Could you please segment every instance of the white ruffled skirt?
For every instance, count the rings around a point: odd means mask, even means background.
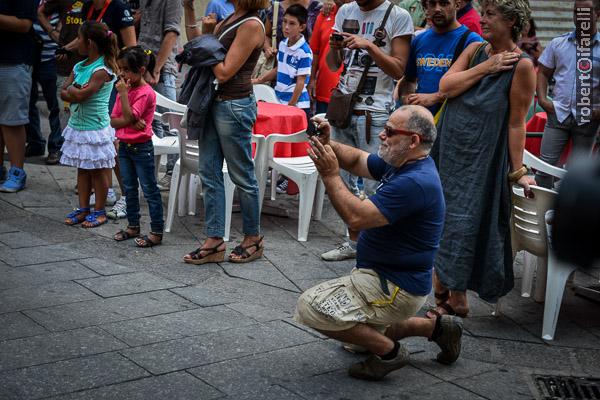
[[[61,164],[75,167],[83,169],[90,169],[113,168],[115,164],[116,151],[113,143],[115,139],[115,132],[113,128],[109,126],[99,130],[79,131],[67,126],[63,131],[64,143],[61,149],[62,155],[60,160]]]

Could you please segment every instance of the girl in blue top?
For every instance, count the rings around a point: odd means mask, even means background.
[[[107,222],[104,206],[109,184],[107,171],[115,166],[114,130],[110,125],[110,117],[107,111],[110,96],[116,77],[117,69],[116,56],[118,52],[116,35],[103,24],[95,21],[86,21],[79,30],[79,53],[88,57],[75,65],[71,74],[62,88],[61,97],[64,101],[71,103],[71,116],[67,126],[63,132],[64,141],[61,159],[62,164],[77,167],[77,183],[79,199],[79,207],[66,216],[65,223],[69,225],[81,224],[86,228],[96,227]],[[90,210],[89,202],[92,186],[96,194],[95,210]]]

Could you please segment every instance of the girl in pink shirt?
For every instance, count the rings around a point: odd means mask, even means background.
[[[162,201],[155,177],[154,152],[152,141],[152,122],[156,105],[156,99],[155,92],[144,79],[146,73],[152,74],[155,63],[155,57],[150,51],[144,50],[139,45],[122,50],[117,59],[120,70],[120,79],[116,85],[118,95],[111,116],[111,126],[116,129],[116,136],[120,143],[118,152],[124,188],[126,193],[127,215],[128,224],[127,228],[116,233],[113,239],[120,241],[135,238],[135,242],[138,247],[150,247],[160,244],[162,240],[164,226]],[[140,210],[138,188],[138,181],[148,203],[151,222],[151,230],[149,234],[140,238]]]

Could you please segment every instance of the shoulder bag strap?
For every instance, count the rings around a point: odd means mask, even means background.
[[[394,6],[394,3],[390,2],[390,4],[388,8],[380,26],[376,29],[375,34],[375,38],[374,43],[379,47],[383,46],[384,44],[383,40],[386,36],[385,31],[385,25]],[[355,93],[360,94],[364,86],[368,72],[372,63],[372,57],[369,57],[366,63]]]
[[[471,32],[467,27],[467,29],[461,36],[458,43],[457,43],[450,66],[457,60],[464,50],[466,41]]]
[[[227,33],[236,28],[245,22],[250,20],[254,20],[258,21],[261,25],[263,29],[263,31],[265,30],[264,25],[261,20],[258,17],[254,16],[250,16],[252,17],[244,18],[242,19],[226,29],[221,33],[219,35],[217,38],[219,40],[223,38]]]
[[[278,0],[275,0],[273,6],[274,10],[273,11],[273,19],[271,36],[271,42],[272,48],[276,48],[277,42],[277,37],[278,19],[280,3]]]

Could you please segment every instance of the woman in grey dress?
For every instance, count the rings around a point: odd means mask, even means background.
[[[522,161],[525,139],[525,118],[534,94],[536,79],[532,60],[518,48],[516,44],[524,24],[529,20],[530,10],[528,0],[484,0],[481,22],[485,44],[475,43],[468,46],[440,82],[440,90],[448,99],[445,111],[438,123],[438,138],[432,153],[440,174],[447,206],[444,231],[435,265],[434,287],[437,307],[428,313],[430,319],[442,314],[467,315],[469,308],[466,295],[467,289],[477,292],[484,301],[495,302],[513,288],[512,252],[510,241],[510,182],[519,183],[529,194],[529,185],[536,182],[526,174]]]

